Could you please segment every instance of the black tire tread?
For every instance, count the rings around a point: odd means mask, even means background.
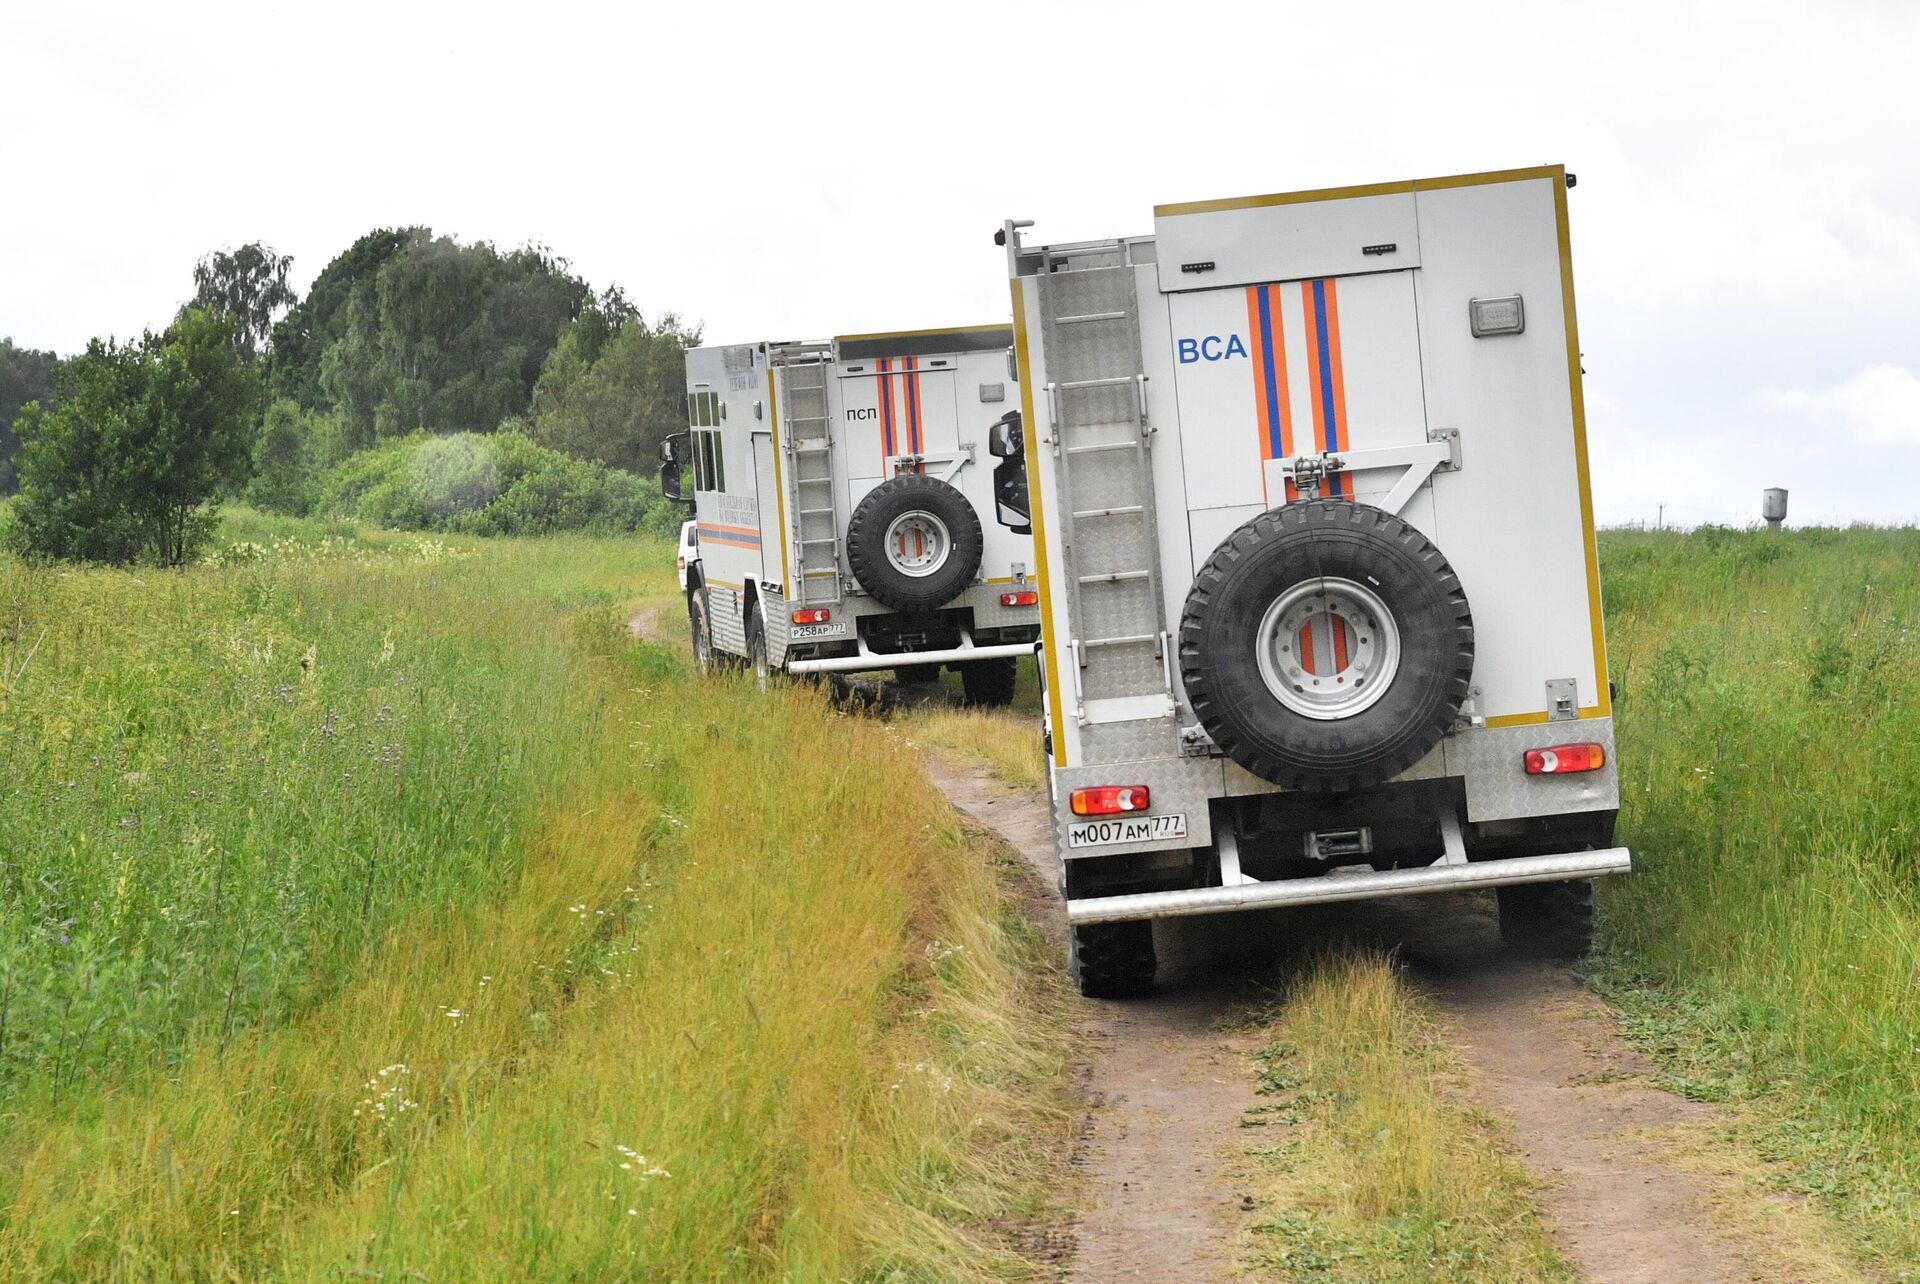
[[[1460,580],[1438,548],[1415,528],[1384,510],[1361,503],[1323,500],[1292,503],[1256,516],[1232,533],[1197,570],[1180,623],[1179,651],[1188,698],[1196,717],[1220,749],[1253,774],[1290,790],[1355,789],[1390,780],[1423,759],[1452,725],[1470,691],[1474,646],[1471,612]],[[1425,724],[1410,723],[1394,741],[1363,758],[1331,769],[1318,769],[1280,759],[1242,736],[1222,713],[1198,656],[1213,601],[1221,596],[1231,569],[1282,535],[1313,529],[1330,536],[1363,531],[1393,542],[1429,574],[1445,597],[1452,627],[1447,664],[1449,674],[1441,706]]]
[[[923,473],[904,473],[875,487],[855,508],[849,520],[846,535],[847,564],[855,579],[869,595],[896,611],[932,610],[945,605],[971,585],[979,571],[984,549],[984,532],[972,504],[957,488]],[[893,569],[882,552],[874,554],[903,496],[909,507],[936,512],[946,524],[953,543],[949,563],[923,582],[912,582]]]
[[[1128,998],[1150,993],[1156,964],[1150,920],[1085,925],[1070,929],[1070,971],[1082,995],[1089,998]]]
[[[1568,960],[1584,957],[1591,949],[1595,924],[1593,883],[1589,880],[1569,881],[1508,886],[1496,889],[1502,940],[1511,950],[1533,957]]]
[[[1018,676],[1017,662],[1013,657],[969,661],[958,664],[966,705],[999,708],[1009,707],[1015,698]]]

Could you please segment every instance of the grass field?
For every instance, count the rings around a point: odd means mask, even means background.
[[[447,541],[282,523],[236,514],[220,562],[173,574],[0,566],[0,852],[0,1278],[89,1280],[578,1278],[967,1280],[1023,1276],[1003,1229],[1039,1212],[1062,1119],[1051,1098],[1064,1051],[1032,937],[1006,910],[991,867],[924,793],[870,787],[899,756],[898,731],[869,720],[833,718],[803,691],[768,698],[738,682],[691,682],[677,651],[629,641],[619,606],[670,589],[670,549],[622,541]]]
[[[1743,1102],[1750,1143],[1776,1185],[1816,1197],[1864,1254],[1901,1279],[1920,1273],[1920,951],[1920,530],[1603,532],[1601,546],[1623,786],[1620,838],[1635,850],[1635,875],[1602,883],[1602,947],[1589,969],[1674,1088],[1696,1098]],[[973,749],[1010,782],[1041,778],[1026,725],[934,711],[910,732],[926,742]]]
[[[1896,1274],[1920,1269],[1920,753],[1920,530],[1729,531],[1684,533],[1608,532],[1601,542],[1624,787],[1621,838],[1635,849],[1636,874],[1604,885],[1601,981],[1678,1088],[1698,1097],[1746,1101],[1765,1122],[1754,1141],[1777,1163],[1781,1181],[1821,1199]]]

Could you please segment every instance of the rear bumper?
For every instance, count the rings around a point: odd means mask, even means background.
[[[861,672],[924,665],[934,665],[1000,658],[1015,658],[1034,655],[1035,644],[1031,642],[977,646],[972,643],[971,637],[963,632],[961,647],[943,650],[892,653],[872,651],[860,638],[857,655],[789,661],[785,667],[793,674]]]
[[[1317,904],[1517,884],[1584,879],[1631,871],[1631,854],[1626,847],[1441,865],[1410,869],[1333,874],[1319,877],[1268,882],[1249,881],[1239,885],[1079,899],[1067,903],[1069,923],[1082,924],[1199,915],[1284,906]]]

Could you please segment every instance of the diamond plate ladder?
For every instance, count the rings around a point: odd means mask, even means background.
[[[839,528],[835,501],[827,391],[829,374],[828,357],[816,351],[790,359],[780,366],[780,418],[788,491],[788,504],[796,583],[786,586],[788,601],[801,605],[830,605],[840,603]]]
[[[1152,437],[1142,368],[1134,269],[1124,264],[1077,267],[1049,256],[1039,275],[1042,325],[1048,372],[1049,441],[1055,458],[1066,561],[1074,715],[1082,725],[1132,721],[1172,715],[1172,642],[1165,619],[1152,469]]]

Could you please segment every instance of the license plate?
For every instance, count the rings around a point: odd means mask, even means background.
[[[1187,834],[1187,818],[1184,814],[1138,817],[1120,817],[1078,823],[1068,826],[1069,848],[1075,848],[1184,838]]]
[[[809,625],[795,625],[791,627],[790,639],[797,640],[843,635],[847,627],[844,623],[828,623]]]

